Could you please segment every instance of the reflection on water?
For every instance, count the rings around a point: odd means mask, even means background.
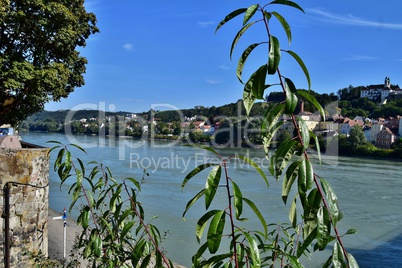
[[[115,178],[133,177],[140,179],[143,171],[141,167],[145,166],[150,174],[143,186],[139,197],[149,217],[157,215],[155,223],[161,231],[169,230],[169,234],[164,244],[170,258],[179,263],[191,267],[191,258],[198,246],[195,239],[195,222],[204,212],[203,204],[195,205],[186,216],[186,221],[182,221],[182,214],[186,204],[198,191],[204,187],[207,171],[202,172],[190,181],[182,193],[181,183],[186,174],[205,160],[215,161],[214,156],[209,152],[181,145],[171,146],[164,142],[156,143],[152,146],[127,139],[106,139],[95,136],[74,136],[70,142],[78,143],[87,149],[88,155],[79,155],[84,161],[93,160],[103,163],[112,169]],[[322,166],[315,165],[316,173],[328,180],[338,197],[340,207],[346,217],[337,225],[342,232],[355,227],[359,233],[344,238],[345,244],[358,261],[361,267],[402,267],[402,186],[402,163],[390,161],[336,157],[323,157]],[[254,169],[239,162],[232,162],[229,172],[231,177],[242,187],[243,195],[255,201],[269,222],[288,221],[288,209],[281,201],[281,183],[269,177],[270,187],[268,187]],[[51,172],[49,206],[58,211],[69,205],[66,190],[60,191],[57,175]],[[47,140],[58,140],[64,143],[69,142],[63,134],[32,133],[21,132],[24,141],[50,147]],[[246,154],[256,160],[265,158],[262,149],[246,149],[219,149],[221,155]],[[312,263],[305,263],[306,267],[320,267],[329,254],[323,253],[314,254]],[[251,218],[250,225],[259,224],[258,220]],[[225,201],[224,195],[216,198]],[[262,166],[267,165],[261,160]]]

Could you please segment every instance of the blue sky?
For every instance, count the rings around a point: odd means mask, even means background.
[[[143,0],[86,0],[87,10],[96,14],[100,31],[89,39],[81,54],[89,60],[85,77],[86,85],[76,89],[67,99],[46,105],[45,110],[99,108],[107,110],[137,112],[148,111],[151,107],[162,110],[175,107],[183,109],[199,105],[210,107],[235,102],[242,97],[243,88],[235,74],[238,57],[249,44],[266,40],[264,33],[255,29],[241,38],[231,61],[229,55],[231,43],[241,24],[241,18],[235,19],[214,33],[217,25],[230,11],[256,3],[264,4],[269,2],[240,1],[236,0],[227,1],[211,0],[195,1],[173,0],[169,1]],[[392,84],[402,85],[402,4],[399,0],[376,1],[356,0],[352,1],[318,0],[295,1],[305,10],[304,14],[292,8],[272,5],[272,10],[276,10],[286,18],[292,28],[293,40],[289,47],[284,32],[273,19],[270,32],[279,38],[282,48],[294,50],[304,61],[310,73],[313,90],[322,93],[335,92],[350,85],[357,86],[383,83],[385,76],[389,76]],[[281,74],[293,80],[297,88],[307,88],[307,83],[301,70],[290,56],[282,53]],[[266,57],[262,49],[255,51],[246,64],[244,74],[246,78],[261,65]]]

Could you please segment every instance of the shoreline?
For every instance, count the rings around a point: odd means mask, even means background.
[[[48,257],[53,260],[58,260],[62,261],[64,258],[64,221],[60,219],[53,220],[53,216],[54,217],[62,216],[63,212],[64,211],[58,212],[54,210],[49,207],[48,212]],[[67,217],[66,236],[66,261],[68,262],[72,260],[70,256],[74,243],[76,236],[81,233],[79,229],[83,228],[79,226],[73,218]],[[87,267],[84,260],[80,259],[81,265],[76,267]],[[174,263],[174,268],[187,268],[181,265]],[[148,267],[153,267],[152,260]]]

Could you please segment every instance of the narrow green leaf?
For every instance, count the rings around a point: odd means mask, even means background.
[[[298,174],[298,170],[300,163],[300,161],[294,161],[287,169],[283,180],[282,187],[282,199],[284,202],[286,204],[288,196],[290,192],[292,186]]]
[[[262,224],[264,230],[264,234],[266,238],[268,234],[267,224],[264,217],[263,216],[255,204],[250,200],[244,197],[243,198],[243,202],[244,200],[253,211],[260,221],[261,225]]]
[[[281,56],[280,46],[279,41],[275,36],[271,35],[270,34],[269,51],[268,71],[268,74],[272,75],[275,74],[280,62]]]
[[[296,228],[297,224],[297,216],[296,199],[297,201],[296,197],[295,197],[292,202],[289,214],[289,219],[292,224],[293,228]]]
[[[275,0],[269,3],[270,4],[277,4],[286,5],[292,7],[293,7],[303,12],[304,14],[304,11],[299,5],[292,1],[284,0]]]
[[[321,164],[321,154],[320,150],[321,152],[319,141],[317,137],[314,132],[310,130],[309,132],[310,136],[314,139],[317,151],[317,155],[320,166]]]
[[[277,103],[273,105],[270,105],[267,109],[264,114],[264,118],[262,123],[261,128],[264,132],[270,132],[275,124],[276,124],[278,120],[282,115],[283,112],[285,108],[284,104],[280,103]]]
[[[234,40],[232,42],[230,52],[230,60],[232,57],[232,55],[235,47],[242,36],[251,26],[255,24],[255,22],[251,22],[253,23],[249,23],[243,26],[235,36]]]
[[[234,203],[236,219],[239,219],[243,211],[243,198],[242,193],[240,189],[237,184],[233,181],[232,180],[232,184],[234,196]]]
[[[216,253],[219,248],[225,224],[225,218],[226,214],[224,210],[221,210],[216,213],[212,219],[208,230],[207,241],[209,252],[212,254]]]
[[[135,223],[134,221],[128,221],[124,226],[120,234],[120,238],[122,239],[126,239],[126,235],[130,232],[132,228]]]
[[[298,99],[295,93],[296,93],[296,89],[295,86],[291,80],[287,78],[285,78],[285,93],[286,97],[285,102],[285,113],[288,114],[293,114],[294,111],[298,103]]]
[[[184,210],[182,217],[184,221],[185,219],[185,215],[191,206],[200,198],[204,195],[205,191],[205,189],[203,189],[189,201],[186,206],[185,211]]]
[[[303,160],[302,160],[299,166],[298,179],[298,189],[299,193],[306,193],[312,187],[314,180],[314,175],[312,166],[309,160],[305,159]]]
[[[198,166],[189,173],[187,175],[183,181],[181,187],[183,189],[189,180],[200,172],[209,167],[214,166],[217,164],[209,163],[205,163],[207,164],[202,164]]]
[[[249,91],[250,89],[252,94],[253,99],[264,99],[265,81],[267,73],[267,66],[268,65],[264,64],[255,72],[251,75],[244,88],[244,92],[246,92],[248,96],[250,94]],[[247,114],[249,112],[251,108],[247,110]]]
[[[237,77],[242,84],[244,84],[243,80],[242,79],[242,75],[245,64],[250,54],[258,45],[263,44],[261,43],[254,43],[247,47],[243,52],[240,58],[239,58],[237,67],[236,72]]]
[[[246,12],[247,10],[247,8],[241,8],[232,12],[225,17],[218,25],[215,31],[215,33],[225,24],[229,21],[237,16],[242,14]]]
[[[197,222],[196,233],[196,237],[199,244],[201,239],[204,230],[206,226],[206,224],[210,218],[220,211],[221,210],[211,210],[203,215]]]
[[[345,261],[343,251],[338,241],[335,241],[335,244],[333,245],[332,258],[332,263],[334,267],[345,267]]]
[[[244,25],[251,19],[258,9],[258,5],[254,4],[247,8],[247,10],[244,15],[243,24]]]
[[[68,144],[70,145],[77,148],[78,149],[86,154],[87,154],[86,150],[80,146],[76,144]]]
[[[349,253],[347,254],[348,256],[349,264],[348,262],[349,268],[359,268],[359,266],[356,260],[353,256],[353,255]]]
[[[303,144],[303,152],[309,147],[310,139],[310,134],[309,129],[306,123],[302,118],[298,118],[298,125],[302,140]]]
[[[331,214],[332,220],[333,222],[331,223],[335,226],[340,219],[341,215],[338,204],[338,200],[336,195],[329,184],[325,179],[321,178],[320,180],[321,184],[322,187],[327,199]]]
[[[254,95],[252,91],[252,84],[248,83],[246,83],[244,87],[243,94],[243,104],[245,108],[247,115],[249,114],[252,107],[255,101],[255,99]]]
[[[325,249],[329,241],[330,235],[330,222],[329,218],[328,211],[321,206],[318,210],[317,215],[317,241],[318,249],[322,251],[323,250]]]
[[[262,170],[258,164],[257,164],[251,159],[247,157],[241,155],[237,156],[237,157],[243,160],[253,167],[261,176],[263,178],[267,185],[267,187],[269,187],[269,183],[267,178],[265,174]]]
[[[307,92],[302,90],[298,90],[297,93],[299,95],[306,99],[309,102],[318,110],[323,120],[325,120],[325,111],[318,101],[317,101],[315,97]]]
[[[206,209],[208,209],[216,193],[217,189],[218,188],[221,176],[221,166],[216,166],[216,167],[212,169],[208,176],[205,187],[205,205]]]
[[[261,262],[259,250],[258,246],[255,240],[248,232],[244,231],[243,232],[243,233],[247,240],[249,245],[250,254],[252,265],[251,263],[250,267],[261,267]]]
[[[297,252],[297,256],[298,258],[301,257],[301,256],[311,244],[316,237],[317,235],[317,228],[314,228],[304,240],[300,247],[298,247]]]
[[[286,166],[287,166],[288,162],[292,157],[296,149],[297,141],[293,140],[288,140],[284,142],[283,142],[275,152],[271,158],[270,165],[270,170],[272,175],[278,180]]]
[[[309,73],[307,68],[302,59],[294,52],[290,50],[285,50],[285,52],[286,52],[294,58],[302,69],[305,75],[306,79],[308,83],[308,88],[310,91],[311,87],[311,81]]]
[[[291,28],[287,21],[285,20],[283,16],[282,16],[278,13],[274,11],[271,14],[275,16],[281,24],[287,36],[289,45],[290,45],[291,41],[292,41],[292,37]]]
[[[150,254],[149,254],[142,259],[140,268],[145,268],[149,267],[149,263],[150,265],[152,255]],[[137,266],[133,264],[133,267],[137,267]]]

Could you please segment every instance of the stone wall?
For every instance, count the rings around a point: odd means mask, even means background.
[[[0,148],[0,207],[2,218],[0,221],[0,267],[32,267],[30,256],[27,252],[37,253],[41,251],[44,255],[48,255],[48,230],[47,226],[48,206],[49,157],[48,154],[49,148],[36,147],[38,148],[26,148],[16,149]],[[9,192],[9,209],[7,209],[7,192]],[[9,227],[9,241],[7,241],[6,228]],[[8,245],[9,253],[9,258],[7,258],[7,250],[6,245]]]

